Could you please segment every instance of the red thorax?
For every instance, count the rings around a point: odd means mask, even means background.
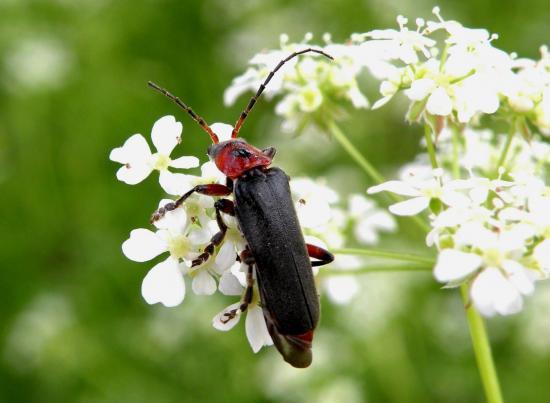
[[[261,167],[266,167],[270,165],[272,161],[272,155],[267,154],[260,150],[250,145],[242,139],[234,139],[211,145],[208,150],[208,154],[215,163],[219,170],[232,179],[236,179],[245,172],[254,168]]]

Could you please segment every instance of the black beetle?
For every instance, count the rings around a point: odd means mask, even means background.
[[[315,52],[331,59],[332,57],[320,50],[309,48],[291,54],[280,62],[269,74],[238,119],[233,130],[231,140],[221,142],[205,121],[179,99],[150,81],[148,85],[165,95],[186,111],[210,136],[213,142],[208,149],[209,156],[227,177],[227,185],[215,184],[197,185],[174,202],[166,205],[153,214],[152,221],[160,219],[165,213],[178,207],[194,192],[211,196],[226,196],[234,193],[234,202],[223,198],[216,201],[215,206],[217,221],[220,231],[214,235],[202,254],[192,262],[192,267],[205,262],[223,240],[227,227],[222,218],[221,212],[236,216],[241,231],[247,243],[247,249],[241,253],[240,258],[248,267],[247,286],[239,309],[226,313],[226,320],[233,318],[238,310],[245,311],[253,296],[253,269],[255,265],[262,308],[267,327],[276,347],[286,361],[293,366],[302,368],[310,365],[312,360],[311,348],[313,336],[320,315],[319,300],[311,267],[327,264],[334,260],[334,255],[319,247],[305,243],[290,193],[288,176],[279,168],[269,167],[275,154],[275,148],[259,150],[236,136],[253,106],[275,73],[290,59],[306,52]],[[309,256],[318,259],[311,263]]]

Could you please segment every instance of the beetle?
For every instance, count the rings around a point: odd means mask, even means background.
[[[238,258],[247,266],[247,286],[238,309],[226,312],[223,320],[228,321],[247,309],[252,300],[255,268],[262,309],[268,330],[276,347],[286,361],[295,367],[304,368],[310,366],[312,359],[311,349],[314,331],[318,323],[320,314],[319,297],[316,289],[312,267],[331,263],[335,258],[329,251],[305,242],[292,200],[289,185],[289,178],[280,168],[270,167],[276,151],[273,147],[260,150],[238,137],[239,131],[254,105],[274,75],[286,62],[299,55],[313,51],[332,60],[331,56],[320,50],[309,48],[291,54],[277,64],[250,100],[234,126],[230,140],[220,142],[218,137],[201,117],[179,99],[166,90],[151,82],[147,84],[170,99],[189,114],[209,135],[213,143],[208,148],[208,155],[227,178],[226,184],[204,184],[195,186],[175,201],[162,207],[152,215],[151,220],[156,221],[166,213],[179,207],[193,193],[221,197],[233,194],[234,202],[225,198],[218,199],[214,204],[219,231],[212,238],[201,254],[192,262],[192,266],[197,266],[207,261],[224,239],[227,229],[221,213],[235,216],[240,230],[248,245]]]

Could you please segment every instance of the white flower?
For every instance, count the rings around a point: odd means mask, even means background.
[[[338,194],[324,184],[319,183],[307,178],[293,178],[290,182],[292,196],[295,201],[295,206],[301,225],[306,228],[313,228],[321,226],[328,223],[332,217],[331,204],[338,202]]]
[[[238,96],[248,91],[257,91],[261,84],[277,64],[294,52],[310,47],[321,50],[334,57],[334,60],[330,60],[316,53],[308,53],[292,59],[283,65],[279,71],[274,75],[264,91],[267,100],[276,95],[283,96],[275,107],[276,114],[284,117],[283,126],[284,131],[295,131],[306,126],[301,123],[315,123],[319,126],[322,121],[331,118],[337,119],[343,115],[341,109],[335,105],[342,99],[349,101],[356,108],[368,108],[368,100],[358,87],[357,78],[364,64],[360,59],[363,52],[359,52],[359,46],[352,44],[341,45],[328,42],[325,47],[308,44],[313,36],[307,34],[302,43],[289,43],[287,38],[281,41],[281,49],[265,51],[254,56],[249,63],[251,67],[242,75],[234,79],[230,87],[225,91],[224,98],[226,105],[233,104]]]
[[[324,289],[326,290],[327,296],[333,303],[340,305],[349,304],[360,291],[360,286],[357,277],[351,274],[347,275],[337,274],[325,277],[322,282]],[[363,264],[361,260],[355,256],[347,255],[340,255],[331,265],[331,269],[338,270],[348,270],[359,269]],[[318,243],[320,247],[323,245]]]
[[[406,64],[414,64],[419,61],[417,52],[421,52],[426,58],[430,57],[429,49],[437,43],[434,40],[425,36],[421,33],[417,31],[411,31],[406,27],[407,19],[402,16],[398,16],[397,20],[400,30],[389,29],[379,30],[374,30],[361,35],[366,38],[371,38],[375,41],[380,41],[387,48],[387,52],[392,54],[392,58],[399,59]]]
[[[407,216],[417,214],[429,207],[431,200],[440,200],[448,206],[455,206],[468,205],[470,201],[466,196],[454,190],[454,183],[451,181],[441,184],[441,172],[438,170],[434,170],[434,177],[426,181],[416,182],[394,181],[389,181],[369,188],[367,192],[373,194],[383,191],[389,191],[404,196],[410,196],[413,198],[393,204],[389,208],[390,212],[396,215]]]
[[[379,240],[378,231],[385,231],[392,232],[397,228],[396,223],[392,216],[382,210],[377,208],[374,202],[359,194],[352,194],[349,199],[349,215],[355,222],[354,229],[354,233],[358,241],[363,244],[370,245],[376,244]]]
[[[253,303],[248,306],[245,324],[246,335],[252,350],[256,353],[264,346],[274,345],[267,328],[261,307],[257,303]],[[241,303],[239,302],[227,307],[214,317],[212,323],[216,330],[227,331],[233,328],[239,321],[242,313],[238,310]],[[225,314],[237,309],[236,316],[228,321]]]
[[[484,315],[491,316],[497,313],[503,315],[517,313],[522,307],[522,296],[532,294],[534,290],[534,282],[537,274],[523,265],[519,261],[525,252],[525,242],[529,235],[520,229],[512,229],[498,233],[492,232],[479,223],[469,223],[459,227],[454,237],[455,241],[455,248],[465,248],[471,252],[452,249],[445,249],[440,252],[434,271],[436,279],[449,285],[456,285],[468,278],[473,277],[470,293],[474,306]]]
[[[124,164],[117,172],[117,178],[125,183],[133,185],[143,181],[154,170],[160,171],[159,183],[168,194],[182,194],[186,189],[180,189],[177,176],[169,171],[168,167],[185,169],[199,166],[199,160],[193,156],[185,156],[172,160],[170,154],[177,144],[181,142],[182,125],[172,116],[165,116],[155,122],[151,135],[153,143],[157,149],[156,153],[152,154],[144,137],[140,134],[133,135],[121,147],[113,149],[110,154],[110,160]]]
[[[159,302],[168,307],[176,306],[182,302],[185,294],[183,275],[186,271],[186,266],[180,263],[180,259],[193,260],[198,254],[199,248],[208,242],[210,236],[209,232],[195,226],[189,225],[184,209],[177,209],[166,213],[164,217],[154,224],[160,229],[156,232],[141,228],[132,230],[129,238],[122,245],[122,250],[126,257],[133,261],[142,262],[148,261],[168,251],[171,255],[164,261],[153,267],[145,277],[142,284],[142,294],[145,300],[150,304]],[[159,207],[163,206],[172,200],[162,200]]]
[[[267,328],[263,314],[258,293],[255,288],[251,303],[247,307],[247,315],[245,325],[246,334],[252,350],[256,353],[264,346],[268,346],[273,344],[273,342]],[[220,282],[220,289],[224,289],[226,295],[242,295],[246,283],[243,271],[248,269],[239,265],[235,264],[231,269],[225,273]],[[230,305],[215,316],[212,321],[214,328],[223,331],[227,331],[231,329],[238,323],[243,312],[240,309],[242,302],[238,302]],[[239,270],[239,266],[241,266],[241,271]]]

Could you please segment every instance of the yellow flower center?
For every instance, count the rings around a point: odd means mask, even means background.
[[[499,250],[495,249],[488,249],[484,252],[483,257],[486,266],[496,267],[499,267],[501,264],[504,257]]]
[[[161,171],[163,170],[167,170],[171,162],[171,160],[169,156],[163,154],[157,153],[158,154],[154,154],[154,166],[153,164],[154,169]]]
[[[191,243],[185,235],[178,235],[171,237],[168,241],[168,249],[171,255],[176,258],[184,258],[191,250]]]

